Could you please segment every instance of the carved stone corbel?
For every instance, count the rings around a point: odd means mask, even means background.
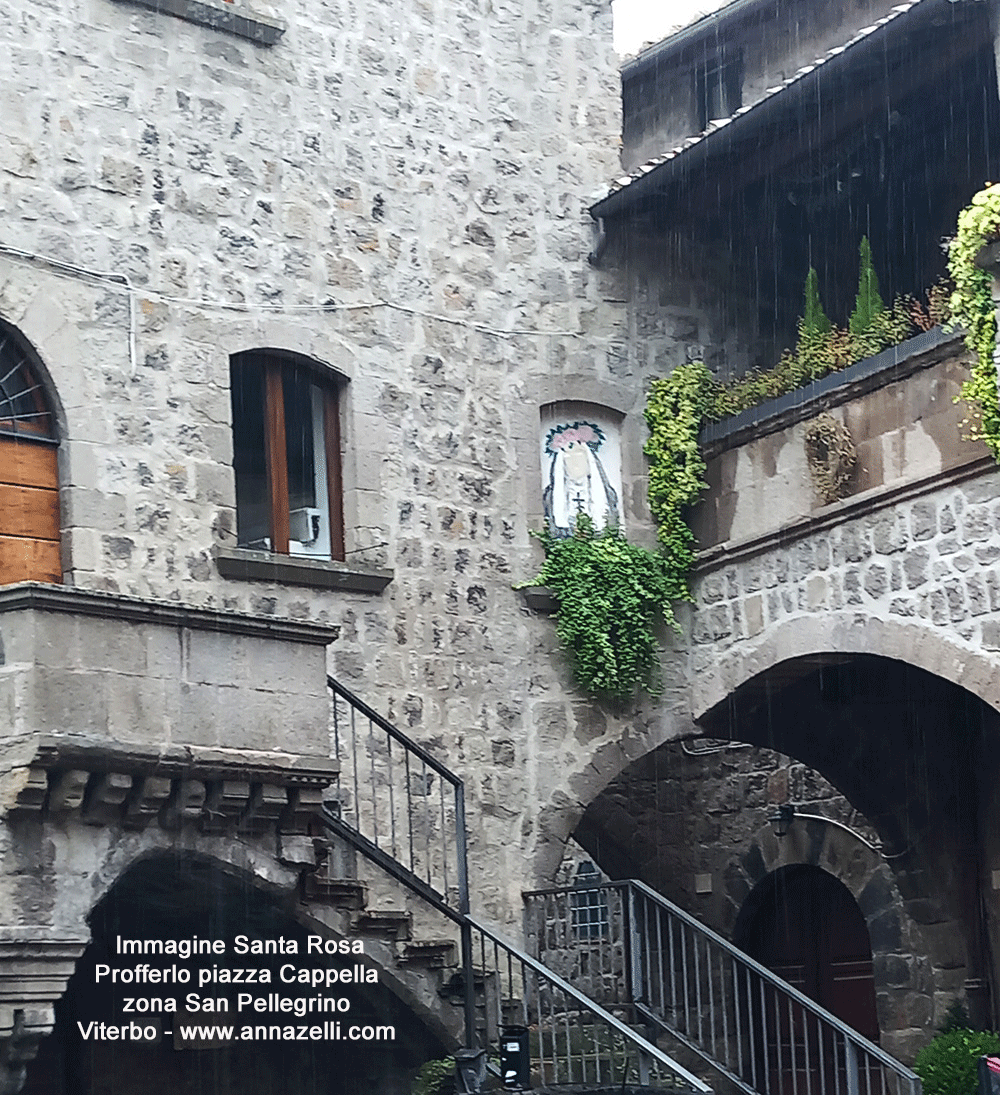
[[[54,1024],[54,1004],[64,993],[77,961],[87,946],[89,939],[38,939],[39,929],[0,927],[0,1095],[17,1095],[24,1085],[28,1063],[36,1056],[41,1040],[52,1031]]]

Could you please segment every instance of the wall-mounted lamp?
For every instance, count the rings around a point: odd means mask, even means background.
[[[767,820],[771,823],[776,836],[780,838],[787,835],[795,815],[795,807],[790,803],[785,803],[778,806],[773,814],[770,815]]]

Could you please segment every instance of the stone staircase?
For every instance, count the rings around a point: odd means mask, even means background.
[[[319,846],[318,868],[304,875],[300,903],[303,918],[339,938],[362,938],[366,956],[379,969],[380,979],[446,1044],[461,1043],[463,1034],[462,995],[454,993],[453,984],[460,970],[458,933],[439,917],[429,915],[423,903],[399,883],[381,876],[378,869],[366,864],[355,848],[335,835],[327,833],[313,841]]]
[[[333,749],[341,771],[323,817],[323,832],[316,835],[322,863],[304,878],[302,897],[303,916],[335,936],[365,936],[365,951],[391,989],[447,1045],[477,1046],[494,1071],[501,1056],[501,1029],[509,1023],[531,1028],[533,1088],[541,1091],[553,1087],[565,1092],[646,1089],[651,1078],[657,1091],[711,1092],[710,1088],[638,1033],[470,912],[466,851],[464,791],[462,780],[337,682],[330,678]]]

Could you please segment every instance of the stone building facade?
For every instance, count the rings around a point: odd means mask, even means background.
[[[840,785],[818,738],[766,738],[760,695],[809,682],[816,667],[868,656],[908,663],[996,708],[993,480],[979,451],[954,452],[950,398],[962,368],[954,339],[913,350],[907,375],[881,370],[810,405],[848,421],[865,458],[851,497],[825,507],[812,495],[800,442],[808,410],[719,443],[700,524],[705,542],[684,635],[664,648],[665,694],[612,710],[574,692],[550,620],[511,588],[537,571],[542,554],[529,534],[555,518],[556,466],[577,429],[616,454],[604,493],[631,538],[653,544],[645,496],[642,405],[649,379],[695,357],[735,371],[761,358],[760,300],[720,283],[729,242],[696,224],[676,235],[642,207],[611,216],[621,116],[607,5],[582,0],[453,6],[425,2],[404,13],[385,3],[74,0],[70,5],[14,0],[0,16],[0,324],[19,389],[0,410],[0,431],[23,450],[56,452],[49,481],[3,481],[0,538],[19,568],[0,594],[0,706],[3,722],[0,958],[18,973],[0,992],[7,1086],[56,1084],[69,1058],[35,1053],[58,1017],[88,1001],[71,982],[120,926],[151,916],[192,929],[175,897],[215,886],[228,909],[242,884],[260,921],[342,935],[357,920],[294,897],[317,861],[310,821],[336,782],[327,672],[465,778],[474,911],[517,935],[523,889],[553,882],[572,833],[597,850],[629,832],[600,811],[679,738],[735,739],[792,756],[847,796],[816,795],[881,845],[920,824],[927,838],[901,873],[867,853],[840,872],[868,916],[895,915],[899,941],[880,950],[882,1026],[908,1054],[967,983],[991,977],[971,903],[995,848],[959,863],[956,901],[934,906],[972,821],[943,795],[930,825],[908,813],[906,764],[889,801]],[[391,974],[403,940],[373,945],[392,991],[365,1004],[410,1015],[409,1042],[377,1078],[379,1089],[395,1093],[418,1060],[456,1044],[458,1027],[433,978]],[[769,872],[798,861],[831,869],[843,851],[831,840],[751,849],[736,836],[708,871],[678,864],[679,876],[719,872],[728,903],[706,909],[658,865],[656,883],[727,932],[736,924],[735,902]],[[417,902],[345,858],[326,880],[380,892],[384,925]],[[964,937],[950,965],[937,942],[912,943],[960,922]],[[93,1091],[110,1076],[107,1060],[86,1059]],[[682,760],[668,780],[711,781]],[[996,932],[995,894],[986,892],[987,934]],[[370,1090],[362,1059],[347,1081]]]

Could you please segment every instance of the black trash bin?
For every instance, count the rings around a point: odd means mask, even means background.
[[[978,1095],[997,1095],[1000,1091],[1000,1058],[993,1056],[981,1056],[978,1061],[978,1076],[979,1082]]]
[[[522,1026],[505,1026],[501,1029],[500,1046],[500,1057],[501,1077],[503,1088],[510,1090],[528,1090],[530,1086],[530,1066],[529,1033],[527,1028]]]

